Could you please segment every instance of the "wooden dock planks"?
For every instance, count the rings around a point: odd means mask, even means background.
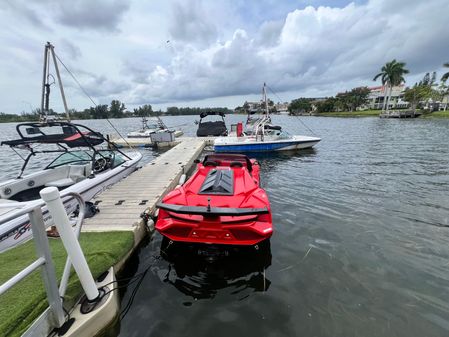
[[[157,202],[178,184],[179,178],[191,168],[195,159],[200,155],[206,143],[205,139],[197,138],[187,138],[170,150],[164,153],[142,168],[100,194],[91,201],[99,207],[100,212],[92,218],[85,220],[82,228],[83,232],[96,231],[135,231],[136,239],[140,242],[141,238],[137,232],[144,233],[142,226],[141,213],[147,210],[154,211]]]

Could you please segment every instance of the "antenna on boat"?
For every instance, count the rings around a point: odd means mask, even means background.
[[[47,122],[48,115],[49,109],[49,104],[50,86],[55,83],[54,77],[50,73],[50,55],[51,55],[55,69],[56,74],[61,95],[66,115],[67,121],[71,122],[70,121],[70,117],[66,100],[62,82],[60,75],[58,66],[54,50],[54,46],[49,42],[45,45],[44,54],[43,81],[42,82],[41,108],[40,122]],[[50,83],[50,79],[54,79],[52,83]]]
[[[266,116],[269,116],[268,104],[267,99],[266,87],[266,83],[264,81],[263,90],[263,97],[265,105],[265,112]]]

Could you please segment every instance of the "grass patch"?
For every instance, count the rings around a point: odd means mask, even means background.
[[[0,336],[20,336],[28,327],[45,309],[48,305],[40,271],[37,270],[0,297]],[[81,233],[79,240],[92,273],[96,277],[123,258],[132,247],[134,238],[132,232],[104,232],[102,233]],[[0,283],[3,283],[32,262],[36,257],[34,242],[30,241],[6,252],[0,254]],[[50,245],[58,279],[61,278],[66,259],[66,253],[61,241],[50,239]],[[71,307],[82,292],[82,288],[72,267],[72,271],[64,302],[66,308]]]
[[[351,111],[337,112],[333,112],[319,113],[315,116],[337,117],[367,117],[378,116],[381,112],[381,110],[365,110],[363,111],[357,111],[349,112]]]
[[[436,111],[431,113],[427,113],[421,116],[423,118],[449,118],[449,110],[445,110],[447,111]]]

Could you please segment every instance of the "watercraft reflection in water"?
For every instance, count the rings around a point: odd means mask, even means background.
[[[233,246],[177,243],[164,238],[161,244],[161,256],[170,263],[164,281],[171,284],[181,292],[196,299],[202,299],[213,298],[221,290],[232,287],[232,294],[242,299],[248,296],[252,292],[263,292],[268,290],[271,283],[266,277],[266,270],[271,264],[271,251],[269,238],[255,246]],[[192,304],[188,302],[184,305]]]

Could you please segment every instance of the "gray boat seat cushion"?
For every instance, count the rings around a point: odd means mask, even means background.
[[[47,187],[51,187],[49,186],[60,188],[62,188],[70,186],[76,183],[76,182],[74,179],[70,178],[63,178],[65,179],[61,179],[49,182],[44,185]]]
[[[60,179],[48,182],[44,185],[47,187],[52,186],[59,188],[62,188],[70,186],[83,180],[86,179],[85,170],[86,172],[86,165],[70,165],[69,168],[68,172],[68,176],[65,178]]]
[[[68,178],[70,178],[76,182],[74,183],[76,183],[86,178],[86,165],[70,165],[69,170]]]
[[[70,165],[69,168],[69,176],[85,176],[85,165]]]

